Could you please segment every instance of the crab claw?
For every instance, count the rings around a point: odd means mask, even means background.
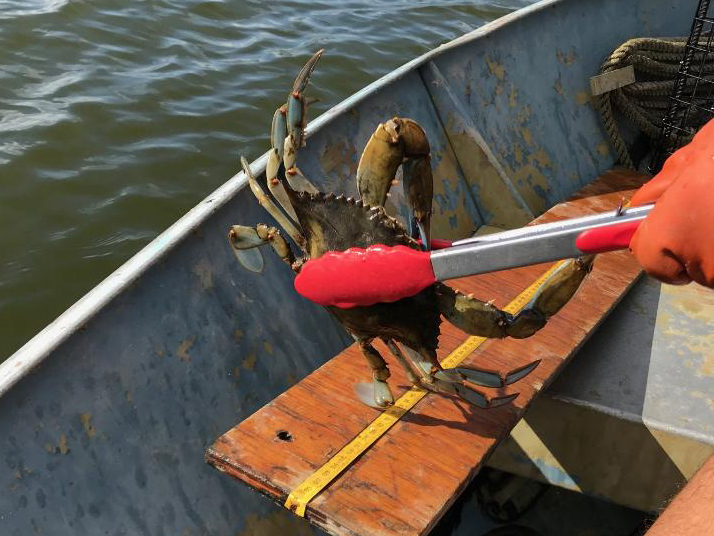
[[[416,224],[418,228],[421,242],[425,251],[431,251],[431,246],[430,233],[428,228],[423,222],[417,221]]]
[[[317,62],[325,50],[320,48],[308,61],[301,70],[294,83],[292,90],[288,96],[287,109],[287,122],[288,134],[293,137],[292,141],[295,151],[304,145],[304,129],[306,125],[306,114],[309,103],[303,94],[304,90],[306,89]],[[293,167],[286,162],[286,168]]]
[[[306,89],[317,62],[325,51],[324,47],[313,54],[313,55],[303,67],[299,73],[293,85],[292,92],[302,93]]]
[[[358,398],[366,405],[378,409],[384,409],[390,406],[394,403],[394,399],[387,382],[375,379],[372,383],[359,383],[354,386]]]
[[[426,154],[419,154],[409,157],[403,164],[403,177],[405,190],[423,246],[426,251],[431,250],[430,221],[432,209],[433,187],[433,179],[428,151]],[[420,127],[415,128],[416,123],[405,123],[413,127],[411,129],[421,133],[425,137]],[[414,142],[417,150],[425,150],[419,143]]]

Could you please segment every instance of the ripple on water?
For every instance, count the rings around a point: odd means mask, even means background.
[[[68,4],[69,0],[23,0],[19,2],[16,0],[0,0],[0,19],[15,19],[22,17],[58,12],[61,8]]]
[[[320,46],[329,48],[314,76],[314,94],[322,100],[310,112],[315,116],[410,59],[528,1],[438,0],[347,0],[340,2],[293,0],[267,1],[156,0],[145,2],[42,0],[0,0],[0,301],[0,325],[8,336],[0,338],[0,361],[205,196],[237,171],[239,153],[254,158],[265,152],[272,113],[285,94],[302,62]],[[257,258],[251,260],[257,270],[262,265]]]

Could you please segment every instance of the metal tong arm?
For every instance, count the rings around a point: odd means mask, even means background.
[[[654,205],[646,205],[638,207],[616,210],[594,215],[543,224],[457,241],[449,248],[431,252],[432,265],[437,280],[442,280],[576,257],[586,254],[626,248],[632,235],[641,221],[649,214]]]

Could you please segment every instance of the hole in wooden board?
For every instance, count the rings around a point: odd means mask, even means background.
[[[281,440],[284,441],[288,442],[293,440],[293,439],[292,435],[288,432],[283,430],[281,430],[276,433],[276,437]]]

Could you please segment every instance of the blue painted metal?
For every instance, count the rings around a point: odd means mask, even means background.
[[[292,290],[292,274],[275,255],[265,254],[265,266],[260,274],[243,269],[236,261],[225,237],[230,224],[273,223],[256,203],[241,173],[233,177],[0,366],[0,533],[21,536],[40,530],[53,536],[111,534],[194,534],[229,535],[254,532],[264,518],[283,520],[266,526],[273,532],[294,522],[266,501],[202,463],[204,450],[215,438],[343,348],[350,340],[325,311],[303,300]],[[606,53],[630,36],[685,33],[687,16],[668,1],[548,0],[499,20],[416,59],[344,101],[308,125],[308,146],[300,153],[299,166],[321,189],[355,194],[354,173],[361,150],[377,124],[396,114],[415,118],[425,129],[432,144],[432,162],[437,181],[433,236],[468,237],[494,213],[462,170],[418,68],[433,60],[497,161],[535,213],[564,198],[613,164],[593,109],[580,95]],[[403,192],[396,188],[387,206],[406,218]],[[252,165],[257,176],[265,169],[265,155]]]
[[[500,445],[488,463],[500,469],[598,497],[639,510],[657,512],[714,452],[714,427],[711,420],[714,407],[714,338],[711,327],[714,317],[714,291],[697,285],[677,286],[665,285],[643,276],[548,389],[532,404],[507,441]]]

